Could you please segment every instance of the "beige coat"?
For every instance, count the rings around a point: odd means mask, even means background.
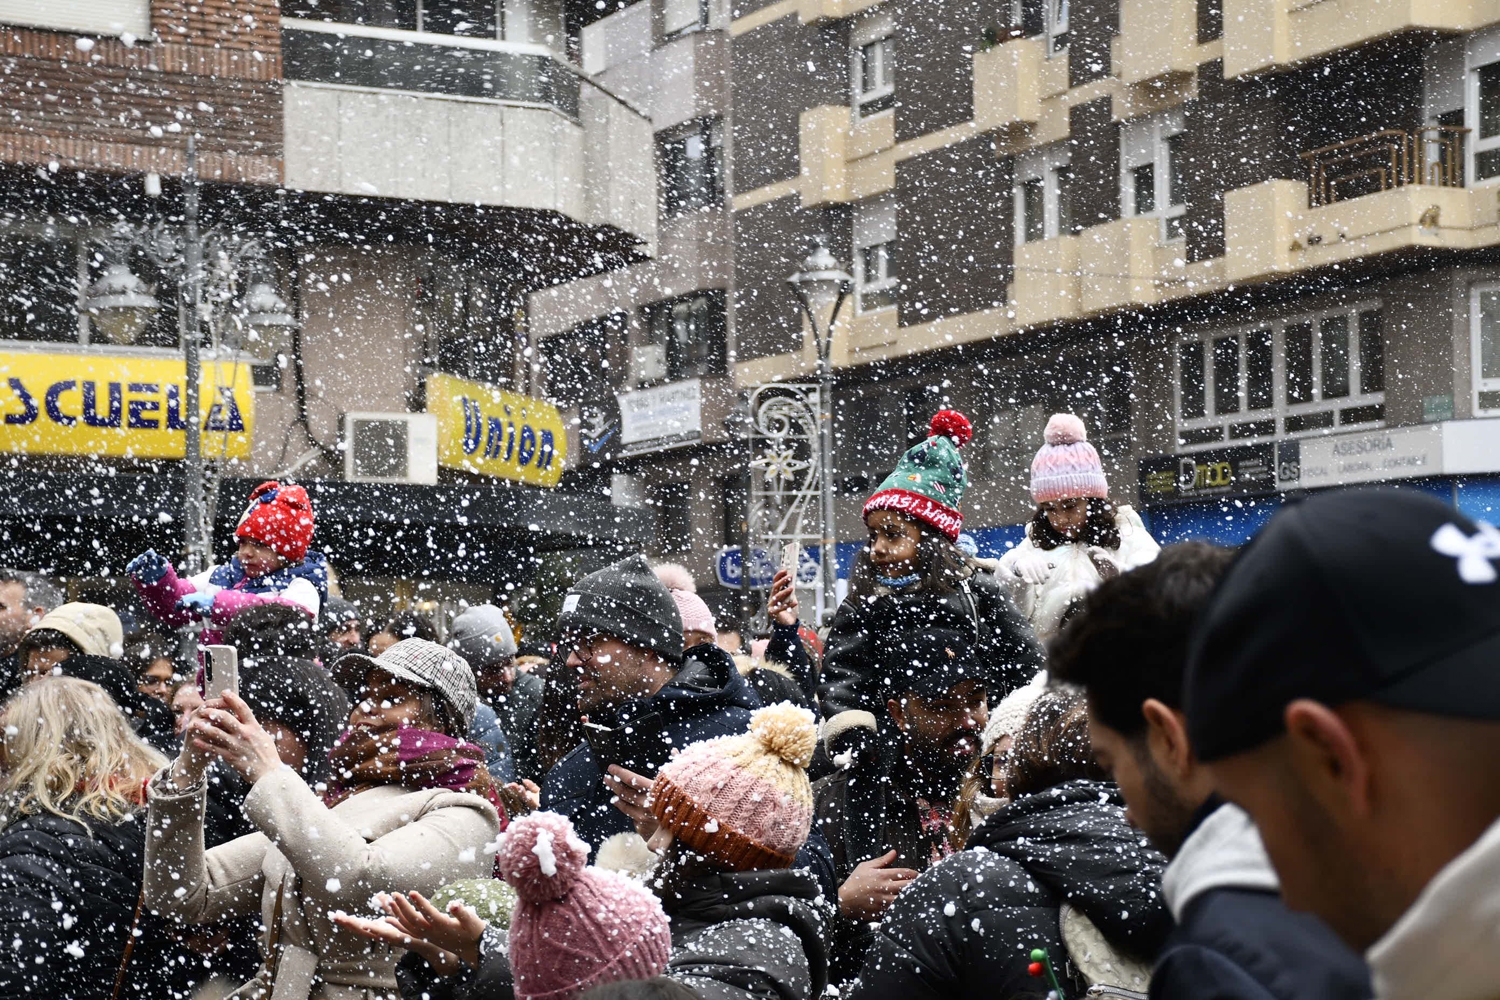
[[[204,789],[184,794],[164,794],[153,779],[150,791],[144,889],[150,906],[194,924],[257,913],[268,930],[261,949],[266,961],[255,978],[235,992],[233,997],[285,1000],[382,1000],[398,996],[393,971],[402,951],[349,934],[332,924],[330,912],[368,913],[375,892],[402,890],[429,894],[450,881],[490,875],[491,855],[484,848],[497,837],[498,817],[492,805],[476,795],[439,790],[410,790],[393,784],[362,791],[330,810],[294,771],[284,767],[255,783],[243,807],[260,831],[205,852],[203,842]]]

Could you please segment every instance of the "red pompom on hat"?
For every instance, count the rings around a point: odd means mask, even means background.
[[[250,539],[268,547],[290,563],[299,563],[305,558],[314,530],[314,516],[310,499],[305,489],[300,486],[269,481],[256,487],[251,493],[249,503],[235,531],[236,537]]]
[[[945,436],[951,438],[960,449],[973,438],[973,429],[971,421],[961,412],[954,410],[941,410],[933,416],[930,426],[930,436]]]

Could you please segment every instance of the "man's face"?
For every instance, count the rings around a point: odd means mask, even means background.
[[[629,645],[618,639],[596,633],[579,641],[569,655],[567,663],[578,675],[578,703],[580,712],[586,715],[608,708],[616,708],[631,700],[652,695],[657,689],[654,672],[645,667],[650,654],[643,650]]]
[[[358,621],[352,620],[338,626],[327,634],[328,642],[343,651],[357,651],[363,643]]]
[[[513,687],[517,676],[516,665],[513,657],[502,662],[486,665],[476,672],[476,681],[482,695],[491,698],[501,697],[509,693]]]
[[[0,582],[0,649],[7,652],[13,649],[27,630],[34,626],[39,617],[33,608],[27,606],[27,595],[25,585],[17,581]]]
[[[1363,950],[1380,937],[1386,927],[1374,915],[1378,910],[1369,891],[1369,880],[1381,877],[1375,866],[1366,862],[1357,842],[1304,787],[1291,763],[1287,737],[1283,735],[1262,746],[1207,766],[1221,794],[1247,811],[1254,820],[1280,881],[1283,898],[1291,909],[1309,911],[1320,917],[1353,947]]]
[[[972,760],[979,754],[983,729],[988,719],[988,707],[985,689],[979,681],[969,679],[935,697],[926,697],[910,692],[887,703],[888,710],[904,737],[906,754],[923,774],[934,780],[956,783]]]
[[[1134,737],[1127,737],[1100,721],[1090,709],[1089,729],[1092,748],[1099,765],[1111,774],[1127,804],[1126,817],[1131,824],[1143,832],[1156,848],[1171,858],[1179,850],[1197,805],[1188,801],[1173,783],[1153,756],[1150,744],[1144,733]]]

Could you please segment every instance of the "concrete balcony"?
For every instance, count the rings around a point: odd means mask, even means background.
[[[1228,192],[1225,196],[1226,251],[1224,276],[1229,282],[1243,283],[1412,248],[1473,248],[1500,244],[1495,187],[1466,188],[1416,184],[1392,188],[1309,209],[1308,185],[1291,180],[1273,180]]]
[[[581,74],[544,46],[284,18],[282,32],[285,73],[285,177],[288,188],[352,195],[505,207],[560,214],[583,225],[612,227],[654,245],[657,215],[652,124],[643,115]]]
[[[1197,0],[1122,0],[1120,12],[1121,32],[1114,41],[1113,64],[1121,80],[1132,85],[1190,75],[1195,72],[1199,58],[1197,35]]]
[[[1161,236],[1161,221],[1156,218],[1129,217],[1089,228],[1079,235],[1078,270],[1090,278],[1081,285],[1080,306],[1083,313],[1100,313],[1120,308],[1152,304],[1160,299],[1159,286],[1158,246]]]
[[[849,142],[851,134],[851,109],[847,106],[825,105],[803,111],[799,117],[799,151],[801,194],[803,207],[834,203],[847,202],[850,198],[847,166]]]
[[[972,78],[975,127],[982,131],[1021,134],[1033,128],[1041,117],[1042,78],[1045,38],[1038,36],[1010,40],[974,54]]]
[[[1066,235],[1030,242],[1015,247],[1014,278],[1009,291],[1009,300],[1015,312],[1014,322],[1017,327],[1027,327],[1076,317],[1080,314],[1081,286],[1079,267],[1079,236]]]
[[[1500,3],[1495,0],[1223,0],[1224,46],[1224,75],[1234,77],[1279,69],[1316,57],[1407,31],[1465,32],[1500,22]]]

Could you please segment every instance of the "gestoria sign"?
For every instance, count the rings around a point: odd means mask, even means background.
[[[183,411],[185,364],[181,358],[93,353],[0,352],[0,452],[155,459],[184,458],[188,416]],[[251,367],[245,363],[205,362],[201,378],[199,410],[203,454],[208,457],[248,458],[253,427],[254,394]]]

